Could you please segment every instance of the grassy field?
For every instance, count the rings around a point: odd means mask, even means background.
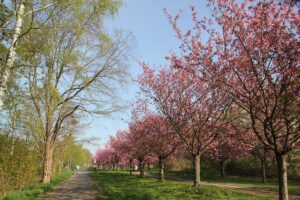
[[[277,179],[268,179],[267,183],[262,182],[260,177],[250,177],[230,176],[220,177],[218,172],[213,169],[202,169],[202,179],[206,181],[216,183],[233,184],[237,184],[240,186],[244,186],[248,188],[252,188],[269,190],[276,191],[278,190],[278,186]],[[186,170],[184,171],[168,171],[166,172],[166,176],[179,178],[189,180],[193,180],[193,171],[191,170]],[[300,182],[293,181],[289,181],[289,186],[288,184],[290,194],[300,195]],[[157,174],[156,170],[149,171],[152,175],[156,175]]]
[[[39,183],[35,183],[30,186],[20,189],[22,190],[15,191],[11,191],[1,198],[1,200],[34,200],[37,196],[46,192],[52,190],[53,187],[63,180],[67,179],[68,178],[72,175],[72,172],[70,171],[65,171],[57,177],[52,180],[51,183],[47,184]]]
[[[180,182],[172,181],[161,182],[153,178],[147,177],[142,178],[138,176],[131,176],[126,172],[107,171],[99,170],[94,170],[92,174],[93,178],[96,180],[100,187],[102,195],[107,196],[109,200],[179,200],[189,200],[193,199],[210,200],[212,199],[217,200],[238,200],[267,200],[272,198],[270,198],[253,196],[225,189],[221,189],[213,186],[204,186],[194,187],[189,183],[184,183]]]

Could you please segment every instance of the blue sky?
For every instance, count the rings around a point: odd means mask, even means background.
[[[124,0],[125,4],[119,11],[118,15],[113,19],[106,21],[105,26],[110,32],[115,29],[119,29],[132,32],[136,40],[136,45],[133,50],[134,58],[130,61],[131,73],[135,78],[141,71],[137,61],[141,61],[155,65],[162,65],[166,64],[165,57],[167,55],[173,50],[178,50],[179,43],[163,11],[164,7],[173,15],[177,14],[181,8],[184,12],[180,21],[180,25],[185,29],[192,27],[191,12],[189,8],[189,4],[195,5],[198,11],[199,17],[209,16],[210,12],[206,6],[206,0]],[[104,146],[110,135],[114,135],[118,129],[127,129],[127,123],[130,119],[130,108],[120,113],[117,113],[109,118],[89,118],[90,124],[86,129],[83,137],[94,137],[101,138],[100,141],[95,141],[96,145],[86,145],[91,151],[93,154],[99,148]],[[129,104],[135,101],[136,93],[138,90],[137,84],[131,83],[125,90],[120,93],[120,100],[121,100]]]

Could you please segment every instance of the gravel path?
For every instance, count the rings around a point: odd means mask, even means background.
[[[54,190],[40,196],[37,200],[96,200],[97,188],[93,181],[90,177],[88,171],[80,171],[82,172],[77,172],[70,178],[69,179],[62,182],[56,186],[55,185]]]

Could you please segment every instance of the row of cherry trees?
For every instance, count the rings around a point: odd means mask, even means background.
[[[160,179],[164,181],[164,172],[165,160],[174,153],[180,142],[176,134],[174,134],[172,127],[168,123],[166,119],[161,115],[152,112],[147,110],[141,114],[141,110],[134,112],[128,131],[118,131],[115,137],[111,137],[105,149],[100,149],[97,153],[94,159],[95,159],[98,165],[108,165],[113,167],[118,166],[129,166],[130,170],[130,174],[132,174],[133,164],[138,164],[141,176],[144,176],[144,167],[146,163],[159,162],[160,172]]]
[[[128,130],[117,132],[116,136],[110,138],[105,148],[99,149],[94,157],[95,164],[102,167],[107,167],[111,169],[117,169],[127,167],[129,166],[130,174],[132,174],[133,166],[134,164],[139,166],[140,175],[144,177],[144,168],[145,164],[153,164],[157,163],[159,167],[159,177],[163,182],[165,179],[165,160],[171,157],[180,157],[182,153],[189,152],[193,157],[195,168],[195,178],[194,185],[200,185],[200,157],[195,161],[195,154],[189,150],[193,145],[193,143],[187,144],[183,141],[192,140],[191,135],[180,135],[170,123],[168,119],[161,114],[155,113],[147,109],[136,109],[133,113],[132,120]],[[215,138],[207,148],[201,152],[203,158],[213,159],[219,162],[222,167],[221,175],[224,175],[223,163],[228,159],[250,154],[255,144],[251,144],[247,143],[242,139],[238,137],[232,137],[238,133],[234,130],[224,129],[225,133],[220,137]]]
[[[131,161],[138,159],[141,170],[147,156],[155,156],[159,161],[161,171],[160,175],[163,180],[164,160],[175,151],[180,151],[184,149],[192,155],[194,163],[195,174],[194,185],[200,185],[200,159],[203,154],[212,155],[222,163],[225,158],[234,157],[248,152],[256,146],[260,146],[264,151],[272,151],[275,156],[277,165],[279,189],[279,199],[284,200],[288,199],[287,174],[287,163],[286,158],[289,152],[293,151],[300,142],[300,26],[300,13],[290,1],[280,2],[273,0],[258,1],[252,0],[244,0],[240,3],[236,0],[210,0],[209,5],[212,11],[212,18],[199,19],[195,7],[191,6],[194,27],[187,31],[183,31],[178,24],[180,14],[174,17],[166,11],[169,20],[181,44],[179,53],[173,53],[166,57],[170,64],[166,67],[153,67],[143,63],[143,72],[138,81],[140,85],[144,102],[156,111],[134,112],[128,131],[120,132],[110,142],[110,147],[118,152],[123,152],[122,157],[119,153],[119,158],[126,157]]]

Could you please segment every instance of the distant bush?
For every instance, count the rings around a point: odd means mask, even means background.
[[[261,174],[261,170],[260,163],[257,159],[251,158],[241,158],[243,159],[235,160],[231,160],[227,162],[226,167],[226,172],[231,175],[248,176],[260,176]]]
[[[261,176],[261,165],[260,161],[252,157],[247,157],[249,158],[243,158],[235,160],[231,160],[227,162],[226,166],[226,170],[227,174],[233,175],[244,176],[257,176],[257,177]],[[290,154],[288,158],[288,175],[290,180],[295,180],[300,181],[300,157],[299,152],[295,153]],[[274,159],[273,158],[269,158],[269,159],[266,166],[266,173],[268,178],[273,178],[277,176],[276,164]]]

